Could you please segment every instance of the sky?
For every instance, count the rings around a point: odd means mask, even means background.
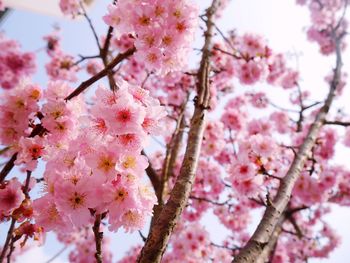
[[[334,57],[323,57],[319,54],[317,45],[306,42],[305,29],[309,22],[309,14],[306,8],[295,6],[294,0],[232,0],[221,20],[216,23],[223,32],[235,28],[239,34],[247,32],[260,34],[266,37],[270,46],[277,51],[287,53],[289,65],[298,68],[302,74],[301,86],[303,90],[310,90],[315,101],[324,99],[328,88],[324,81],[324,77],[330,72],[334,63]],[[97,51],[95,42],[85,21],[81,19],[72,21],[64,18],[42,15],[22,10],[15,10],[9,14],[0,26],[0,30],[4,30],[9,37],[19,40],[24,50],[36,51],[38,62],[38,73],[34,77],[34,81],[42,85],[46,84],[48,79],[45,73],[44,65],[48,60],[43,49],[45,45],[41,38],[52,31],[52,26],[58,24],[62,29],[63,49],[71,54],[92,55]],[[342,237],[343,241],[340,247],[332,253],[330,258],[325,260],[310,260],[311,263],[327,262],[334,263],[349,263],[348,259],[350,244],[350,209],[334,207],[334,212],[325,218],[332,225]],[[61,249],[62,245],[56,243],[53,236],[49,235],[47,244],[44,248],[38,248],[30,251],[21,258],[18,262],[26,262],[29,258],[33,262],[44,263],[54,254]],[[113,237],[112,242],[115,258],[118,258],[130,247],[127,245],[140,240],[139,234],[127,235],[119,233]],[[104,35],[108,27],[101,22],[101,17],[106,11],[106,7],[109,1],[99,0],[92,7],[89,13],[95,23],[97,31]],[[272,97],[272,101],[281,106],[288,102],[281,89],[275,88],[259,83],[254,89],[263,89]],[[205,217],[205,221],[217,226],[212,232],[214,240],[220,241],[220,234],[225,233],[225,229],[212,221],[211,217]],[[336,159],[336,163],[348,163],[349,152],[340,147]],[[346,91],[337,104],[350,111],[346,98],[350,98],[350,92]],[[349,49],[344,58],[345,70],[350,72]],[[54,3],[55,0],[26,0],[34,6],[49,1]],[[209,0],[196,0],[202,8],[209,5]],[[200,30],[194,46],[201,47]],[[66,262],[64,258],[59,258],[53,262],[59,263]],[[196,58],[190,57],[189,64],[195,64]],[[242,92],[240,87],[236,87],[235,92]],[[255,216],[257,223],[259,215]]]

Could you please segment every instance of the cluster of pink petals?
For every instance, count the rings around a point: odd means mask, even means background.
[[[22,78],[32,75],[35,71],[36,68],[35,63],[35,57],[34,53],[29,52],[23,53],[20,49],[20,45],[14,40],[9,39],[2,33],[0,33],[0,86],[5,89],[10,89],[16,86]]]
[[[25,198],[25,196],[22,190],[22,184],[15,178],[14,178],[0,185],[0,220],[3,216],[7,216],[9,215],[17,208],[22,204],[22,202]]]
[[[226,111],[223,115],[223,122],[228,129],[239,130],[247,129],[248,137],[241,140],[237,140],[238,151],[228,167],[228,175],[227,179],[231,182],[233,188],[238,195],[252,196],[256,196],[264,183],[264,176],[266,176],[270,170],[274,170],[274,166],[278,163],[278,158],[275,157],[279,150],[275,141],[271,136],[272,128],[268,121],[262,119],[258,120],[254,119],[244,125],[242,123],[240,127],[233,126],[238,122],[233,121],[232,117],[229,118],[225,117],[229,111],[232,116],[237,116],[237,118],[241,116],[239,113],[240,108],[238,108],[236,115],[232,115],[233,111],[233,105],[237,105],[237,100],[230,100],[226,106]]]
[[[79,14],[80,8],[80,2],[84,2],[85,1],[73,0],[60,0],[59,2],[59,6],[63,14],[74,17],[75,16]]]
[[[93,76],[95,75],[103,69],[103,65],[102,64],[99,60],[95,59],[93,59],[89,60],[86,64],[86,69],[87,73]]]
[[[15,163],[16,165],[25,164],[25,170],[30,171],[34,171],[37,166],[37,159],[41,157],[42,156],[44,147],[42,138],[38,136],[33,137],[35,138],[31,138],[21,137],[18,144],[17,149],[18,152],[17,157]]]
[[[132,263],[137,262],[138,257],[142,248],[139,244],[138,246],[132,247],[121,260],[118,261],[118,263]]]
[[[73,56],[66,53],[61,49],[60,40],[60,28],[55,28],[53,32],[43,37],[46,42],[46,51],[49,56],[50,60],[45,66],[46,72],[50,79],[51,80],[59,80],[71,82],[75,82],[78,80],[77,75],[78,71],[81,69],[76,62]]]
[[[22,136],[28,136],[32,129],[29,127],[33,124],[36,114],[39,109],[38,102],[42,95],[41,89],[37,85],[29,84],[25,84],[24,82],[19,84],[13,89],[3,94],[0,98],[1,105],[0,106],[0,143],[4,145],[13,146],[17,144],[19,140]]]
[[[309,238],[290,238],[289,234],[282,234],[277,247],[277,256],[274,257],[273,263],[292,262],[300,263],[304,262],[304,258],[308,258],[312,257],[319,258],[327,258],[330,254],[340,243],[340,238],[328,224],[320,219],[331,210],[320,206],[312,213],[298,214],[297,219],[299,223],[301,233]],[[287,231],[295,231],[294,227],[290,224],[286,225]]]
[[[79,126],[79,118],[85,111],[85,105],[81,97],[75,98],[66,102],[65,97],[69,95],[72,90],[65,81],[53,81],[48,83],[48,85],[44,93],[45,102],[42,107],[41,112],[43,116],[41,120],[43,126],[49,133],[46,140],[54,145],[58,142],[62,145],[77,136],[77,129]]]
[[[242,85],[252,85],[262,81],[266,81],[270,84],[288,89],[294,87],[298,81],[299,77],[299,73],[296,71],[286,67],[285,59],[283,55],[273,53],[265,41],[261,36],[253,34],[246,34],[239,36],[233,34],[230,37],[230,44],[227,43],[223,44],[216,43],[213,49],[213,54],[212,58],[215,70],[219,73],[213,77],[213,85],[219,90],[227,89],[227,82],[230,81],[233,77],[237,77]]]
[[[213,250],[210,244],[210,239],[209,234],[200,224],[196,223],[192,223],[185,226],[181,225],[177,228],[172,236],[170,243],[173,250],[168,252],[164,257],[164,262],[166,263],[175,262],[173,263],[188,262],[209,262],[212,255]]]
[[[47,161],[44,177],[46,185],[46,195],[34,201],[34,211],[37,224],[41,225],[45,231],[56,230],[68,230],[88,225],[93,221],[92,209],[96,213],[108,213],[109,228],[114,231],[122,227],[127,231],[132,231],[142,228],[152,211],[153,206],[156,202],[155,194],[148,185],[141,182],[148,164],[147,158],[140,153],[147,144],[148,135],[160,134],[160,122],[165,113],[157,100],[152,98],[147,91],[137,86],[132,86],[122,81],[118,81],[118,91],[110,91],[101,86],[97,89],[93,106],[89,110],[89,116],[82,118],[81,114],[85,114],[84,107],[78,98],[64,103],[64,98],[67,94],[67,86],[57,82],[51,83],[45,95],[47,103],[43,105],[43,125],[49,132],[44,157]],[[83,123],[78,126],[78,115]],[[63,126],[62,131],[54,128],[58,126]]]
[[[108,14],[104,16],[104,20],[108,25],[113,26],[118,37],[130,33],[135,34],[135,45],[137,49],[136,57],[144,62],[147,68],[152,71],[165,72],[181,69],[186,65],[187,56],[193,37],[197,22],[198,9],[196,5],[189,0],[174,1],[168,0],[147,0],[137,1],[127,0],[125,1],[120,1],[115,4],[108,7]]]
[[[59,36],[60,29],[58,28],[56,28],[53,32],[43,37],[43,40],[46,41],[46,50],[49,56],[53,56],[55,53],[60,51],[61,50],[60,41],[60,34]]]
[[[302,0],[304,1],[297,0],[297,4],[305,5],[307,4],[310,11],[312,24],[307,31],[307,35],[309,40],[315,42],[319,45],[321,54],[328,55],[334,53],[336,48],[335,43],[332,32],[333,28],[336,28],[342,16],[343,11],[345,7],[344,4],[347,1],[337,0],[322,0],[318,1],[312,0]],[[347,23],[344,19],[339,25],[336,32],[338,36],[344,33],[347,28]],[[345,48],[344,44],[341,48]]]
[[[334,193],[332,192],[333,188],[337,186],[338,182],[338,172],[340,175],[342,171],[336,167],[331,167],[333,168],[328,168],[322,171],[318,176],[318,178],[315,177],[315,175],[311,176],[308,173],[304,172],[297,182],[293,191],[296,200],[302,204],[311,205],[317,203],[323,203],[329,200]]]
[[[67,236],[62,236],[65,234],[61,234],[60,239],[62,241],[68,245],[73,244],[74,248],[69,254],[69,262],[74,263],[96,263],[95,255],[96,251],[95,238],[94,234],[91,228],[85,227],[80,229],[75,232],[67,234]],[[112,262],[112,252],[108,249],[110,244],[108,237],[104,236],[101,243],[102,251],[101,250],[102,258],[103,262],[110,263]]]
[[[212,205],[204,200],[219,200],[220,195],[224,190],[224,186],[223,182],[221,178],[221,171],[218,163],[214,162],[209,162],[202,158],[199,163],[196,177],[194,185],[190,196],[194,197],[190,201],[190,206],[187,207],[183,213],[184,218],[189,221],[198,221],[203,215]]]
[[[209,121],[207,125],[205,131],[202,146],[202,150],[201,154],[204,155],[212,156],[216,156],[220,154],[226,144],[224,138],[224,125],[222,122],[218,121]]]
[[[74,57],[70,55],[66,54],[65,54],[61,51],[57,51],[52,54],[50,62],[44,67],[46,67],[46,71],[51,80],[63,80],[67,81],[74,82],[78,80],[76,75],[79,69],[79,66],[75,64]]]

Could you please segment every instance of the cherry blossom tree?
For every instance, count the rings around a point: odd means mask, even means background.
[[[108,237],[122,228],[127,232],[139,231],[142,241],[134,245],[119,263],[194,262],[305,262],[313,258],[326,258],[340,244],[340,237],[323,218],[331,212],[331,204],[350,206],[350,169],[340,165],[335,157],[339,145],[350,147],[350,116],[338,108],[337,101],[345,90],[347,73],[343,68],[343,54],[347,47],[347,0],[297,0],[296,4],[309,11],[311,23],[306,28],[307,39],[335,64],[327,76],[321,76],[329,95],[317,102],[303,86],[303,72],[289,64],[286,55],[275,50],[264,37],[250,32],[222,31],[217,22],[229,1],[215,0],[204,9],[193,0],[114,0],[108,7],[99,22],[107,24],[107,34],[99,33],[86,10],[86,2],[77,0],[60,0],[59,5],[64,15],[71,19],[84,18],[95,39],[98,53],[84,56],[65,52],[61,44],[61,31],[57,28],[43,37],[49,62],[43,67],[50,81],[41,87],[31,79],[36,70],[35,53],[24,51],[18,42],[0,33],[0,85],[3,89],[0,101],[0,139],[3,162],[0,175],[0,219],[8,228],[1,247],[0,262],[11,262],[27,249],[43,244],[47,233],[54,232],[60,242],[72,249],[69,254],[69,262],[112,262],[112,247]],[[221,244],[213,242],[208,225],[203,224],[203,217],[208,214],[228,230]],[[258,87],[260,82],[272,89],[280,89],[288,101],[287,106],[273,103],[267,91]],[[248,230],[257,211],[263,212],[254,233]],[[200,50],[192,46],[197,31],[202,35],[202,46]],[[198,64],[190,65],[188,57],[198,56]],[[141,231],[147,224],[149,232],[145,235]],[[89,78],[80,77],[83,71]]]

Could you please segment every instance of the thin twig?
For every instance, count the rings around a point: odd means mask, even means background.
[[[100,51],[101,51],[101,47],[99,39],[97,35],[97,33],[93,25],[92,21],[89,16],[88,16],[83,4],[80,0],[79,3],[83,12],[82,14],[86,19],[90,27],[94,37],[99,50]]]
[[[105,68],[98,73],[87,80],[83,82],[69,95],[65,98],[65,100],[69,100],[77,96],[84,91],[91,85],[105,76],[118,64],[125,59],[133,55],[137,48],[133,47],[122,53],[118,54]]]
[[[323,123],[326,125],[336,125],[343,126],[345,127],[350,126],[350,122],[334,121],[329,121],[327,120]]]
[[[62,254],[68,247],[69,246],[65,246],[57,252],[54,256],[45,262],[46,263],[50,263],[52,262]]]
[[[79,55],[80,59],[76,61],[73,65],[77,65],[86,60],[89,59],[99,58],[100,57],[99,55],[89,56],[85,56]]]

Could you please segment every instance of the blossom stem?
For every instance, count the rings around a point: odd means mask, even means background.
[[[101,214],[97,214],[95,217],[95,221],[93,226],[93,230],[95,238],[96,251],[95,255],[96,261],[98,263],[102,263],[102,246],[103,232],[100,232],[100,228],[101,220],[102,217]]]

